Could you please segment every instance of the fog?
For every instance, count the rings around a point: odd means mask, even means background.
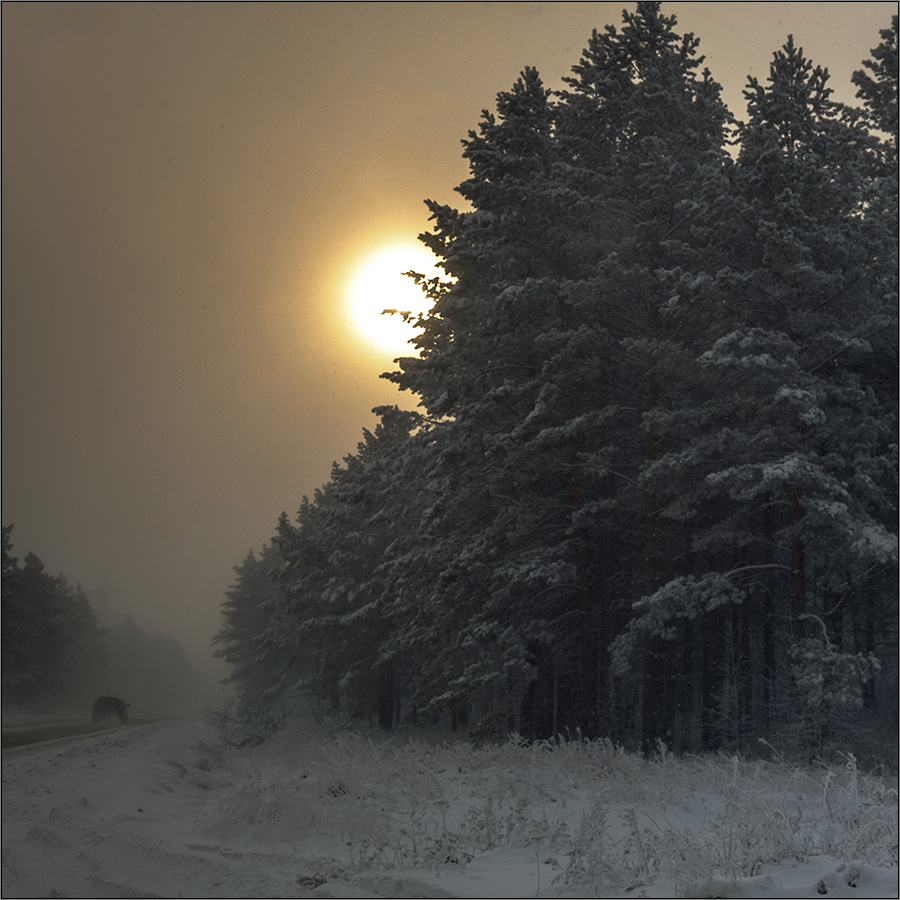
[[[393,356],[371,352],[349,325],[344,289],[352,268],[375,246],[413,238],[428,227],[424,198],[455,203],[453,189],[467,174],[459,142],[527,64],[537,66],[551,87],[577,62],[593,28],[620,23],[621,3],[411,4],[231,4],[33,3],[2,6],[3,224],[2,321],[3,523],[13,523],[16,552],[35,551],[52,571],[83,585],[106,626],[132,622],[148,635],[176,639],[203,677],[221,676],[210,647],[233,566],[271,537],[280,511],[295,512],[302,498],[328,479],[332,461],[353,451],[377,404],[412,404],[379,376]],[[671,3],[682,29],[694,31],[733,112],[743,115],[742,88],[749,72],[764,79],[769,59],[790,32],[814,61],[830,68],[837,99],[854,100],[850,78],[890,22],[896,3]]]

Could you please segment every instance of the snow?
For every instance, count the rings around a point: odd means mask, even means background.
[[[299,720],[254,746],[234,746],[210,723],[182,720],[125,728],[3,752],[3,897],[782,897],[898,897],[896,784],[858,772],[852,757],[833,767],[803,768],[724,757],[676,759],[662,747],[652,759],[628,753],[603,742],[530,745],[520,740],[485,746],[337,731]]]

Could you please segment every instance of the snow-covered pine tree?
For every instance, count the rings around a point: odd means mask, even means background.
[[[321,634],[310,630],[310,637],[327,645],[342,705],[350,714],[377,716],[380,725],[388,729],[399,723],[402,704],[409,680],[405,656],[399,647],[390,646],[398,611],[384,588],[389,559],[404,548],[406,531],[418,526],[419,483],[415,473],[419,440],[426,430],[422,415],[388,406],[375,409],[381,419],[373,431],[366,430],[355,454],[346,457],[343,466],[335,466],[326,492],[327,500],[321,507],[319,526],[329,547],[328,578],[320,600],[326,613]]]
[[[547,369],[550,340],[569,326],[571,291],[564,281],[577,277],[585,264],[573,248],[573,199],[559,170],[552,99],[535,69],[526,69],[511,91],[497,95],[497,115],[485,111],[479,129],[463,141],[472,176],[457,189],[474,209],[467,213],[429,202],[436,228],[422,239],[442,259],[453,284],[441,286],[418,343],[421,358],[400,360],[401,370],[387,377],[418,394],[429,413],[443,418],[431,432],[429,485],[438,492],[426,518],[433,541],[423,552],[418,569],[429,574],[431,587],[425,592],[435,631],[416,631],[438,652],[424,663],[420,701],[425,707],[442,704],[465,715],[469,705],[483,728],[505,730],[519,727],[524,695],[555,641],[546,623],[559,615],[560,596],[574,582],[571,543],[565,536],[571,514],[569,462],[550,449],[524,454],[524,443],[539,432],[543,409],[560,425],[572,407]]]
[[[303,625],[320,614],[320,598],[326,580],[329,549],[325,532],[318,525],[318,508],[328,487],[315,492],[313,502],[304,496],[294,521],[283,511],[278,518],[275,534],[257,555],[251,550],[241,565],[234,568],[236,580],[226,593],[227,599],[222,607],[225,624],[213,641],[220,646],[214,654],[229,663],[231,671],[225,682],[235,685],[237,717],[263,731],[275,727],[290,711],[291,702],[300,695],[330,693],[323,683],[330,685],[335,681],[329,663],[331,648],[308,638]]]
[[[273,664],[265,639],[267,630],[271,623],[271,608],[278,589],[279,576],[286,564],[273,545],[264,545],[258,555],[251,549],[240,565],[234,567],[235,581],[226,592],[226,598],[221,607],[224,624],[213,640],[213,644],[218,646],[214,653],[215,657],[223,659],[231,670],[223,682],[234,686],[236,706],[234,711],[241,718],[267,717],[270,713],[269,690],[279,681],[281,658],[277,658]]]
[[[863,61],[864,70],[854,73],[853,80],[858,88],[857,97],[863,102],[863,113],[872,128],[883,135],[864,207],[867,236],[873,248],[870,265],[873,270],[873,300],[881,306],[880,322],[873,316],[873,329],[868,338],[873,351],[855,370],[862,384],[874,392],[886,424],[884,441],[878,453],[887,459],[896,459],[896,443],[898,427],[898,312],[900,308],[900,286],[898,282],[898,257],[900,210],[898,202],[898,55],[898,16],[893,16],[890,28],[880,31],[881,43],[871,51],[871,60]],[[868,709],[877,709],[879,716],[890,722],[898,706],[898,656],[897,652],[898,612],[895,594],[897,571],[892,568],[883,574],[879,588],[873,592],[864,633],[857,639],[856,646],[865,652],[877,655],[882,661],[881,676],[864,684],[864,699]],[[897,520],[896,503],[885,503],[881,523],[888,529],[895,528]],[[897,497],[896,483],[890,481],[885,488],[886,498]]]
[[[880,31],[881,43],[871,51],[871,59],[863,61],[863,69],[854,72],[852,81],[857,87],[857,97],[862,101],[870,126],[886,136],[883,156],[886,167],[890,172],[896,169],[898,153],[898,73],[900,62],[898,55],[898,15],[892,18],[891,27]]]
[[[690,575],[674,579],[643,599],[633,632],[663,633],[672,639],[706,618],[724,638],[717,656],[707,647],[702,695],[715,704],[718,736],[736,742],[763,732],[782,710],[791,643],[815,638],[825,620],[831,642],[851,614],[867,618],[866,608],[879,576],[896,556],[896,539],[885,527],[886,500],[894,496],[889,462],[883,453],[891,426],[876,397],[857,374],[883,321],[883,295],[865,216],[871,140],[830,98],[827,72],[806,59],[791,38],[774,56],[766,86],[751,78],[747,90],[749,121],[743,126],[728,204],[715,222],[719,238],[713,279],[700,285],[719,305],[713,320],[721,332],[698,357],[701,372],[692,401],[658,422],[658,428],[678,420],[691,438],[662,456],[645,474],[666,499],[666,514],[684,523],[690,538]]]
[[[397,719],[403,676],[385,645],[390,633],[391,616],[384,601],[380,568],[385,564],[388,547],[397,540],[404,526],[404,509],[416,487],[406,475],[407,441],[423,420],[419,414],[386,407],[377,409],[382,419],[373,432],[365,431],[356,453],[333,465],[331,480],[315,493],[312,501],[305,497],[294,523],[282,514],[272,544],[275,565],[267,566],[259,590],[262,597],[261,615],[255,614],[250,624],[252,639],[223,636],[232,643],[231,656],[245,648],[256,655],[255,671],[244,678],[258,685],[254,691],[271,706],[282,706],[300,693],[312,695],[354,714],[371,714],[377,709],[381,725],[391,727]],[[254,592],[260,565],[254,562],[246,575]],[[236,599],[248,603],[248,586],[242,583]]]
[[[479,129],[464,143],[473,176],[457,189],[475,209],[466,213],[430,203],[436,230],[422,239],[439,255],[455,282],[441,287],[420,339],[421,358],[400,361],[401,371],[388,377],[420,395],[430,414],[445,416],[432,435],[455,465],[440,512],[442,561],[432,558],[445,593],[434,597],[435,608],[454,609],[465,622],[454,667],[442,673],[456,698],[486,686],[506,685],[510,703],[524,704],[524,715],[509,706],[504,720],[541,733],[564,726],[608,733],[616,718],[605,691],[610,679],[602,650],[618,628],[632,598],[660,580],[668,550],[656,520],[653,499],[636,484],[642,461],[657,454],[656,437],[641,432],[642,415],[668,397],[679,361],[662,312],[676,280],[698,261],[689,236],[703,216],[703,198],[724,166],[724,127],[729,118],[709,73],[698,73],[697,39],[675,33],[675,19],[661,15],[659,3],[640,3],[635,14],[624,14],[625,28],[595,34],[566,91],[555,104],[534,70],[526,69],[512,91],[498,95],[496,116],[486,111]]]
[[[592,516],[595,565],[590,581],[594,605],[605,613],[596,638],[601,648],[613,640],[629,620],[631,603],[672,577],[682,553],[681,534],[659,515],[660,503],[652,484],[643,482],[641,473],[672,446],[675,435],[648,425],[655,415],[691,398],[691,328],[704,323],[704,315],[691,308],[674,313],[673,303],[680,286],[701,281],[708,266],[703,229],[714,215],[711,209],[724,188],[727,128],[731,118],[720,97],[720,88],[702,64],[697,37],[676,32],[676,17],[663,15],[660,3],[638,3],[634,13],[624,13],[621,33],[611,26],[593,36],[564,93],[559,120],[559,138],[576,168],[585,193],[582,208],[596,238],[594,273],[584,315],[598,334],[595,349],[604,361],[604,379],[596,397],[605,425],[581,450],[585,468],[599,478],[600,496],[613,514]],[[684,707],[670,691],[682,663],[648,642],[634,654],[635,677],[615,684],[617,695],[604,698],[605,731],[634,727],[646,740],[671,733],[673,712]],[[600,675],[605,683],[612,684],[608,661]]]
[[[2,641],[2,695],[4,704],[18,705],[27,701],[31,680],[30,669],[31,648],[36,639],[31,604],[21,582],[21,570],[17,558],[13,556],[12,532],[13,526],[9,525],[2,528],[2,605],[0,609],[2,615],[0,637]]]
[[[761,494],[784,505],[772,540],[790,566],[790,630],[793,640],[820,638],[813,616],[822,617],[839,650],[855,653],[875,607],[884,605],[884,572],[896,565],[896,475],[888,450],[895,436],[896,418],[866,380],[875,341],[896,321],[885,302],[884,269],[877,262],[883,248],[884,220],[873,228],[871,139],[850,113],[831,101],[827,71],[813,65],[791,41],[774,56],[767,88],[751,81],[747,97],[750,116],[737,169],[745,220],[758,223],[749,238],[760,252],[750,279],[753,324],[775,360],[788,368],[769,384],[766,394],[773,411]]]
[[[892,19],[892,27],[881,31],[882,43],[872,50],[872,59],[863,61],[865,69],[855,72],[852,80],[858,86],[857,97],[863,102],[862,119],[878,138],[874,148],[871,172],[863,183],[867,189],[863,204],[863,214],[867,229],[867,239],[873,247],[870,265],[879,272],[882,307],[881,327],[867,336],[872,345],[872,354],[859,371],[862,381],[873,388],[883,408],[897,412],[897,368],[898,254],[898,155],[898,16]]]

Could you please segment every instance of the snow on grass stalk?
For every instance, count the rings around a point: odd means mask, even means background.
[[[497,745],[436,745],[295,729],[273,736],[266,744],[232,754],[231,763],[238,770],[212,824],[220,831],[248,829],[262,841],[278,841],[302,834],[334,849],[339,864],[369,870],[420,869],[435,873],[462,869],[484,854],[528,850],[535,860],[535,881],[540,883],[542,864],[553,868],[555,890],[601,892],[624,890],[666,879],[687,882],[699,877],[738,879],[761,877],[774,865],[791,859],[801,863],[823,856],[886,867],[897,866],[897,791],[880,779],[862,776],[852,755],[842,768],[806,767],[720,756],[677,758],[662,745],[651,758],[624,752],[606,742],[565,741],[528,744],[520,739]],[[284,769],[286,745],[290,745],[292,765]]]

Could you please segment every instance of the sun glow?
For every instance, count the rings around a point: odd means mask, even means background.
[[[348,318],[360,337],[378,352],[399,355],[414,355],[415,349],[408,344],[416,333],[415,326],[404,317],[419,315],[428,308],[429,302],[424,293],[404,272],[413,271],[431,277],[438,274],[435,257],[419,244],[398,244],[375,250],[353,272],[347,290]]]

